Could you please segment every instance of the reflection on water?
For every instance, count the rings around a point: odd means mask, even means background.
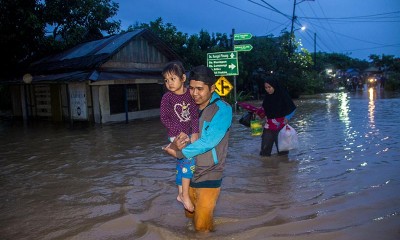
[[[298,108],[291,124],[298,132],[300,143],[299,149],[290,152],[289,158],[275,156],[268,158],[258,156],[260,145],[260,137],[252,137],[249,129],[238,124],[240,113],[235,116],[230,142],[228,158],[222,190],[215,214],[216,220],[216,232],[204,235],[195,234],[191,222],[184,218],[182,207],[176,200],[176,188],[174,184],[174,160],[162,152],[161,147],[167,143],[164,129],[157,119],[104,126],[68,128],[49,124],[23,124],[4,122],[0,124],[1,143],[0,148],[0,237],[4,239],[203,239],[400,239],[400,195],[398,191],[400,184],[400,137],[397,120],[400,116],[400,94],[387,93],[375,89],[362,92],[346,93],[334,93],[302,98],[296,101]]]
[[[341,121],[345,123],[347,129],[350,123],[349,114],[349,93],[343,92],[345,93],[339,93],[339,100],[340,104],[339,111],[339,117]]]
[[[370,88],[368,89],[369,95],[369,106],[368,111],[369,109],[369,116],[371,130],[375,128],[374,117],[375,104],[376,98],[376,89],[372,88]]]

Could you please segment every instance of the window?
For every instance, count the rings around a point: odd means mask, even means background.
[[[126,94],[128,106],[128,112],[132,112],[137,111],[139,110],[138,101],[138,88],[137,84],[132,84],[130,85],[109,85],[109,89],[110,109],[110,113],[113,114],[124,113],[125,111],[125,88],[126,90]]]
[[[158,108],[160,107],[160,104],[163,93],[163,85],[158,84],[154,83],[155,84],[143,84],[139,85],[140,103],[140,109],[143,110]]]

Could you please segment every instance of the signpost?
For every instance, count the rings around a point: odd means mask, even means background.
[[[238,55],[236,51],[232,51],[228,52],[224,52],[208,53],[207,56],[207,66],[211,68],[216,76],[230,76],[239,75],[238,62]]]
[[[207,53],[207,66],[213,70],[215,76],[221,76],[217,81],[215,85],[216,87],[216,92],[221,96],[226,96],[233,89],[235,89],[234,93],[235,107],[235,113],[236,111],[236,75],[239,75],[238,62],[238,51],[251,51],[254,47],[250,44],[234,45],[234,40],[237,41],[248,40],[252,38],[252,33],[243,33],[235,34],[234,29],[232,29],[233,40],[232,43],[234,46],[234,51],[229,52],[225,52]],[[234,82],[233,87],[230,82],[223,76],[233,76]]]
[[[220,77],[216,82],[215,84],[216,88],[216,92],[221,96],[226,96],[233,88],[232,84],[224,77]]]
[[[252,34],[250,33],[237,33],[239,34],[234,34],[234,40],[237,41],[244,40],[248,40],[252,38]]]
[[[234,50],[237,51],[251,51],[253,48],[254,47],[250,44],[245,44],[241,45],[234,45]]]

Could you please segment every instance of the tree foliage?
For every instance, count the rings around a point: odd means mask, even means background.
[[[138,29],[148,28],[170,46],[178,55],[182,56],[185,54],[184,49],[187,42],[187,38],[188,38],[187,34],[178,31],[176,27],[170,23],[164,23],[161,17],[160,17],[155,20],[148,23],[136,23],[132,25],[128,26],[127,31],[132,31]]]
[[[317,61],[316,64],[316,68],[317,72],[319,72],[323,71],[327,68],[338,69],[344,70],[349,68],[353,68],[357,69],[364,70],[369,67],[369,63],[368,62],[364,60],[354,59],[349,57],[349,56],[337,53],[322,53],[320,52],[316,54]]]
[[[45,31],[43,5],[37,0],[1,0],[0,3],[0,46],[3,60],[5,60],[3,64],[4,69],[0,73],[2,78],[12,77],[18,69],[19,64],[29,60],[37,51],[39,49],[45,35]]]
[[[45,22],[47,29],[51,29],[51,34],[47,36],[48,43],[56,50],[62,50],[83,42],[95,40],[103,37],[103,32],[107,34],[107,35],[117,33],[120,29],[120,21],[108,20],[117,14],[118,8],[118,4],[109,0],[76,0],[72,1],[58,0],[45,0],[44,10]]]
[[[382,54],[382,56],[379,56],[375,54],[371,54],[369,57],[373,64],[374,65],[379,68],[383,71],[400,71],[400,60],[398,57],[397,59],[393,56],[395,55],[388,55]]]
[[[107,34],[117,33],[120,28],[120,21],[109,20],[118,13],[118,4],[108,0],[75,0],[71,1],[59,0],[1,0],[0,9],[2,14],[0,16],[0,29],[1,33],[0,42],[3,58],[7,59],[7,63],[4,66],[7,71],[1,71],[1,78],[8,78],[14,75],[23,69],[25,65],[34,60],[42,57],[65,49],[86,41],[97,39],[103,37],[103,32]]]

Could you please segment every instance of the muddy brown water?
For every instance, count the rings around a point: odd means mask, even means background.
[[[269,158],[259,156],[260,138],[251,136],[248,128],[238,124],[241,112],[237,112],[234,117],[227,164],[220,196],[215,213],[216,231],[206,234],[194,233],[192,223],[184,217],[182,206],[176,199],[177,190],[174,182],[175,162],[160,149],[167,143],[165,133],[158,119],[100,126],[76,127],[57,126],[49,123],[24,123],[0,121],[0,239],[226,239],[400,239],[400,94],[374,90],[354,93],[332,93],[306,97],[296,100],[298,109],[290,124],[297,130],[300,143],[299,148],[290,152],[288,157],[273,156]]]

